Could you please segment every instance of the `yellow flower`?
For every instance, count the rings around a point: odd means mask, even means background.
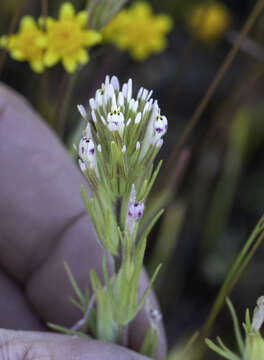
[[[36,23],[34,19],[30,16],[24,16],[21,20],[19,28],[19,31],[15,34],[9,36],[5,36],[1,38],[0,46],[6,48],[10,52],[10,56],[14,59],[20,61],[28,61],[32,69],[36,72],[42,72],[44,68],[43,59],[43,55],[46,44],[46,39],[44,33],[38,28]]]
[[[84,64],[88,62],[89,56],[85,48],[96,44],[100,42],[102,37],[101,34],[93,30],[86,30],[87,15],[87,11],[82,11],[76,14],[73,6],[71,3],[66,2],[61,7],[58,21],[49,17],[46,20],[47,42],[47,50],[44,56],[44,62],[46,66],[54,66],[58,61],[62,61],[64,68],[70,73],[74,72],[78,64]]]
[[[152,53],[160,52],[164,50],[167,44],[165,36],[170,30],[172,27],[172,21],[170,17],[166,15],[157,15],[153,14],[151,6],[145,2],[137,2],[129,9],[122,9],[110,22],[103,30],[104,41],[112,43],[120,49],[129,51],[135,60],[144,60]]]
[[[212,3],[205,3],[197,5],[192,9],[187,20],[189,26],[191,31],[195,37],[202,41],[206,43],[211,43],[219,39],[224,33],[227,29],[230,24],[231,20],[231,16],[229,11],[227,7],[223,4],[219,2],[214,2]]]

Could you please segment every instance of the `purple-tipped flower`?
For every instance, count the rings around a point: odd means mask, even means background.
[[[124,127],[124,116],[122,112],[121,112],[119,108],[114,108],[110,113],[109,112],[107,117],[108,127],[110,131],[117,131],[122,135]]]
[[[87,137],[88,136],[84,136],[80,141],[79,146],[79,156],[82,161],[86,166],[86,167],[93,168],[95,167],[96,162],[95,151],[95,147],[92,139]]]
[[[133,220],[138,220],[142,217],[144,209],[144,205],[143,201],[139,201],[141,202],[137,202],[129,204],[128,211],[128,217],[135,219]]]
[[[88,114],[83,105],[78,105],[78,109],[82,116],[87,122],[87,126],[83,134],[84,138],[81,140],[79,154],[81,160],[85,163],[86,169],[93,168],[98,169],[99,164],[96,163],[96,154],[98,155],[97,145],[101,143],[102,153],[102,157],[98,157],[97,161],[102,161],[103,157],[108,162],[113,160],[111,149],[111,142],[115,142],[119,154],[126,154],[118,160],[119,165],[124,168],[116,176],[126,177],[142,162],[153,161],[163,143],[163,139],[168,127],[168,122],[166,116],[162,115],[157,100],[152,100],[152,92],[142,87],[139,89],[137,96],[133,95],[133,84],[131,78],[121,86],[117,77],[106,76],[105,80],[99,89],[95,92],[95,96],[89,100]],[[83,144],[86,138],[90,139],[94,142],[95,156],[89,152],[90,148]],[[105,172],[106,167],[102,167],[103,175],[105,177],[105,183],[110,184],[112,179],[107,179],[108,175],[116,172]],[[149,156],[145,157],[148,152]]]
[[[139,221],[143,214],[144,209],[144,205],[143,201],[136,202],[136,195],[135,186],[133,183],[131,190],[130,196],[128,204],[127,214],[126,221],[126,225],[125,227],[127,232],[132,233],[134,232],[136,224]]]
[[[155,120],[154,125],[155,132],[155,136],[160,139],[167,131],[168,128],[168,124],[167,117],[163,115],[164,116],[158,115]]]

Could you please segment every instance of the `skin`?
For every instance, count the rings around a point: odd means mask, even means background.
[[[79,191],[81,184],[85,184],[85,180],[56,137],[23,98],[4,85],[0,85],[0,241],[0,358],[9,360],[22,359],[69,359],[88,360],[147,359],[135,352],[116,345],[47,332],[46,322],[51,322],[70,327],[81,317],[80,312],[70,303],[69,298],[73,293],[63,266],[63,261],[67,261],[81,289],[88,283],[89,271],[93,267],[100,275],[101,269],[102,249],[95,236],[92,226],[83,206]],[[129,328],[129,343],[131,349],[138,350],[148,327],[148,315],[143,308]],[[166,353],[166,343],[162,323],[160,325],[156,358],[163,359]],[[143,291],[147,283],[147,278],[143,272],[139,292]],[[159,308],[152,292],[149,297],[153,308]]]

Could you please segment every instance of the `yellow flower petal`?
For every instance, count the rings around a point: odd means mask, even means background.
[[[165,15],[159,15],[156,20],[156,24],[155,26],[158,30],[166,33],[167,32],[171,30],[173,25],[172,19],[169,16]]]
[[[46,48],[47,44],[48,44],[48,40],[46,36],[42,35],[44,36],[39,36],[36,40],[36,45],[43,49]]]
[[[227,29],[230,24],[231,20],[231,16],[229,11],[222,3],[214,2],[211,4],[204,4],[195,6],[187,19],[190,29],[195,37],[202,41],[206,43],[217,41],[224,33]]]
[[[28,30],[35,29],[37,26],[35,21],[33,17],[31,16],[25,16],[23,17],[22,18],[20,24],[20,29],[23,30]]]
[[[143,17],[149,16],[150,15],[152,11],[151,7],[148,3],[144,2],[137,2],[139,3],[135,3],[131,8],[131,12],[133,12],[133,15]]]
[[[65,19],[72,19],[75,14],[75,11],[73,5],[69,2],[67,2],[63,4],[62,5],[59,12],[59,18],[60,20]]]
[[[140,61],[145,59],[152,53],[162,51],[166,45],[166,41],[165,37],[167,32],[172,28],[172,21],[169,16],[161,14],[157,15],[153,13],[150,4],[142,1],[134,4],[132,7],[122,11],[111,20],[105,27],[102,32],[104,37],[104,41],[112,43],[121,50],[126,50],[130,52],[133,58]]]
[[[131,54],[134,59],[138,61],[142,61],[146,59],[147,58],[149,54],[148,53],[145,49],[144,47],[138,47],[136,48],[135,48],[131,50]]]
[[[86,11],[82,11],[80,12],[76,15],[76,17],[77,21],[81,28],[82,26],[82,28],[86,25],[88,17],[88,12]]]
[[[31,61],[30,60],[30,65],[31,67],[35,72],[39,73],[43,72],[44,68],[43,62],[41,58],[37,59],[35,59]]]
[[[78,52],[77,56],[78,60],[81,64],[85,64],[89,61],[89,57],[88,52],[84,49],[80,49]]]
[[[86,30],[84,36],[85,36],[84,45],[87,46],[92,46],[101,42],[102,40],[102,36],[99,32],[92,30]]]
[[[43,61],[45,65],[49,67],[53,66],[59,61],[59,57],[56,53],[51,50],[48,50],[44,55]]]
[[[62,63],[64,67],[67,72],[72,73],[76,70],[77,64],[77,62],[75,58],[66,57],[62,59]]]
[[[11,47],[14,47],[16,42],[17,36],[18,35],[11,35],[10,37],[9,35],[8,42],[8,48],[11,49],[13,48]]]
[[[0,37],[0,48],[6,48],[8,44],[8,36],[4,36]]]
[[[38,20],[38,24],[42,27],[45,25],[46,29],[50,29],[53,25],[55,22],[55,20],[50,17],[47,17],[45,18],[41,16]]]
[[[25,56],[24,56],[23,52],[18,49],[13,49],[15,50],[11,50],[10,53],[11,58],[15,59],[13,60],[21,61],[25,60]]]
[[[164,51],[164,50],[166,47],[167,43],[166,39],[159,37],[155,38],[157,39],[153,39],[152,47],[152,51],[156,52],[160,52]]]

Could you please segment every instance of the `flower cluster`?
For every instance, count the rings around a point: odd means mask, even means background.
[[[222,3],[217,1],[212,2],[199,4],[194,6],[191,11],[187,18],[187,22],[190,29],[194,37],[205,43],[210,43],[214,42],[220,38],[224,33],[227,29],[230,24],[231,18],[230,12],[226,6]]]
[[[75,71],[78,65],[88,63],[89,57],[86,48],[94,45],[100,42],[102,37],[100,33],[90,29],[86,29],[87,18],[88,14],[85,10],[75,14],[74,6],[70,3],[66,2],[61,6],[58,19],[54,19],[50,17],[44,18],[40,18],[37,23],[32,16],[24,16],[21,20],[18,33],[8,36],[1,37],[0,45],[8,50],[12,58],[19,61],[27,61],[35,72],[42,72],[46,66],[52,66],[61,61],[66,71],[71,73]]]
[[[124,329],[134,318],[144,303],[149,289],[159,270],[159,266],[155,271],[149,284],[140,299],[137,294],[140,274],[142,269],[147,237],[151,229],[161,214],[162,210],[152,219],[144,231],[139,233],[138,229],[144,210],[145,202],[159,170],[161,162],[153,172],[154,160],[163,143],[163,137],[167,131],[168,123],[166,116],[162,115],[157,101],[151,98],[153,92],[141,87],[134,97],[131,78],[121,87],[117,78],[107,76],[101,87],[89,101],[89,111],[82,105],[78,105],[78,109],[81,115],[87,122],[78,146],[78,154],[80,167],[87,180],[93,195],[93,199],[88,199],[83,186],[81,192],[85,206],[93,224],[100,243],[111,260],[112,267],[111,279],[108,273],[105,257],[103,263],[104,285],[94,271],[90,272],[90,277],[96,303],[96,322],[85,313],[84,319],[73,328],[79,330],[78,324],[85,322],[99,340],[115,342],[120,342],[120,335],[124,333]],[[151,330],[147,334],[145,347],[153,348],[157,334],[158,311],[154,311],[151,323]],[[94,307],[94,301],[90,300],[87,310]]]
[[[79,145],[79,160],[81,169],[85,174],[92,189],[99,185],[99,181],[115,196],[120,196],[130,191],[132,184],[140,190],[141,198],[149,190],[146,184],[151,176],[154,159],[163,143],[163,137],[167,130],[168,124],[166,116],[161,115],[157,100],[151,99],[152,91],[141,88],[133,98],[131,79],[120,88],[118,79],[114,76],[110,79],[107,75],[105,82],[95,93],[95,97],[90,99],[90,118],[82,105],[78,106],[80,113],[88,122]]]
[[[145,201],[150,191],[161,164],[161,162],[153,173],[153,162],[163,143],[163,139],[168,127],[167,117],[161,114],[157,100],[151,98],[153,92],[141,87],[134,98],[131,79],[121,87],[116,76],[111,77],[107,76],[100,89],[96,90],[95,97],[89,100],[89,114],[83,105],[78,105],[78,110],[87,123],[78,147],[79,165],[86,178],[98,204],[96,215],[90,214],[94,219],[95,227],[98,237],[105,248],[112,254],[116,254],[118,248],[118,226],[129,234],[133,237],[136,233],[138,223],[143,213]],[[116,219],[105,213],[105,208],[112,208],[116,206],[116,199],[127,197],[120,206],[118,218],[118,225]],[[101,225],[102,219],[109,224],[109,228]],[[90,212],[94,205],[89,205]],[[105,206],[100,206],[103,201]],[[110,223],[111,231],[109,236]]]
[[[138,2],[133,4],[131,8],[121,10],[106,26],[103,30],[103,36],[105,41],[113,44],[121,50],[125,50],[129,51],[134,59],[139,61],[144,60],[152,53],[162,52],[165,48],[167,43],[165,35],[172,29],[172,21],[169,16],[161,14],[157,15],[153,14],[151,6],[145,2]]]

